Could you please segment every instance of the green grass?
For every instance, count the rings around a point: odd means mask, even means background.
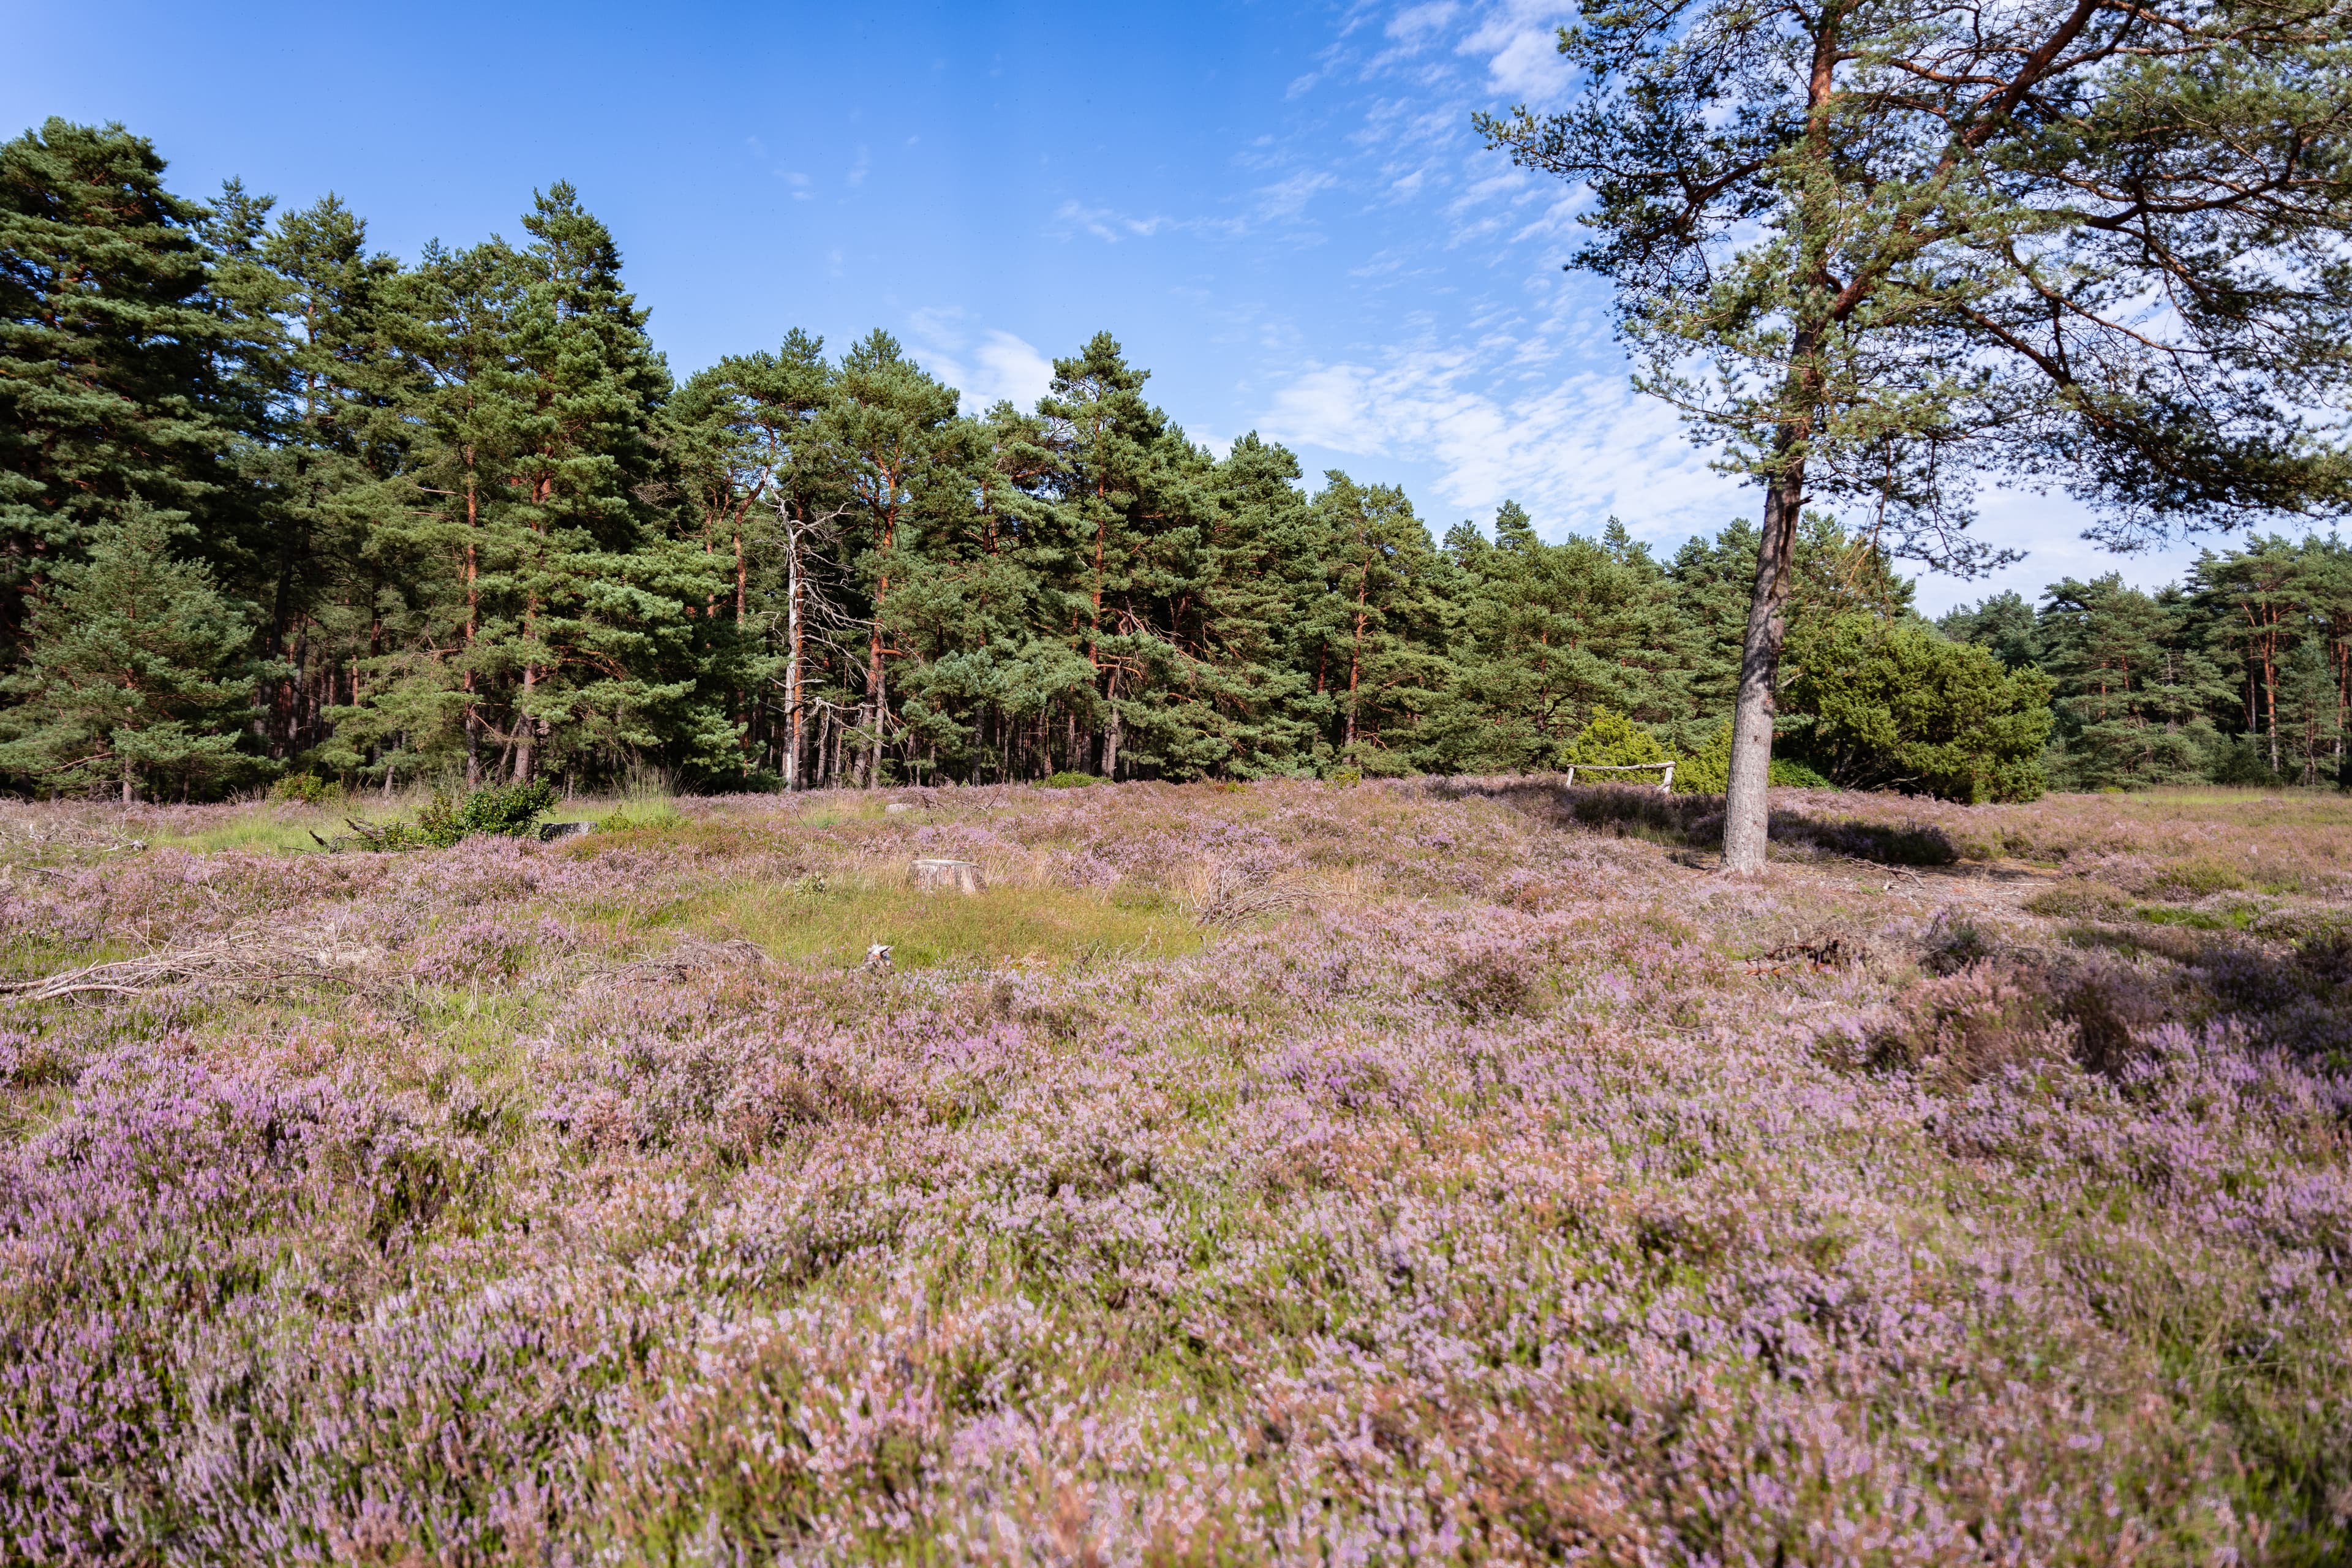
[[[158,830],[146,835],[148,843],[203,853],[232,851],[270,854],[320,852],[312,833],[330,837],[347,831],[339,814],[331,809],[285,806],[256,808],[203,828],[184,832]],[[363,815],[355,805],[350,814]]]
[[[776,959],[843,968],[861,963],[872,942],[892,946],[894,965],[901,969],[1027,962],[1062,963],[1092,957],[1180,955],[1199,950],[1203,934],[1187,917],[1163,905],[1057,889],[992,887],[975,895],[927,891],[898,884],[855,885],[810,881],[800,884],[768,883],[729,890],[685,917],[685,925],[705,935],[751,940]]]
[[[2150,923],[2208,931],[2247,930],[2252,925],[2259,911],[2244,906],[2233,907],[2221,913],[2168,905],[2146,905],[2134,910],[2139,919]]]

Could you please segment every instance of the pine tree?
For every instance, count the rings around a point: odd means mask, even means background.
[[[0,637],[13,642],[23,634],[23,600],[59,562],[78,559],[95,529],[137,502],[202,522],[233,477],[224,460],[239,434],[222,388],[215,355],[226,349],[227,329],[207,291],[207,269],[196,229],[205,210],[164,190],[164,162],[147,141],[113,125],[95,129],[54,119],[0,147]]]
[[[858,754],[857,779],[867,789],[882,782],[883,752],[901,734],[890,704],[889,661],[906,652],[889,637],[890,597],[895,585],[903,587],[917,513],[926,503],[943,502],[968,468],[959,461],[966,453],[956,392],[922,370],[891,336],[877,330],[845,355],[819,436],[846,510],[842,520],[866,608],[866,636],[863,668],[856,672],[860,701],[854,734]]]
[[[251,625],[223,598],[207,566],[174,557],[168,515],[134,501],[85,531],[86,560],[56,563],[32,606],[24,668],[0,686],[21,701],[5,711],[0,768],[43,793],[68,791],[105,780],[116,783],[125,805],[147,791],[202,787],[243,770],[236,732],[252,698]]]
[[[1367,773],[1393,773],[1412,771],[1427,721],[1445,705],[1458,678],[1450,655],[1454,619],[1441,587],[1444,565],[1400,488],[1360,485],[1334,469],[1313,504],[1323,532],[1324,586],[1317,669],[1335,711],[1334,752],[1341,762]]]
[[[1977,605],[1956,607],[1937,620],[1937,626],[1954,640],[1985,647],[2006,668],[2018,669],[2037,664],[2042,658],[2034,607],[2021,595],[2012,590],[1988,596]]]
[[[1646,388],[1673,401],[1763,492],[1761,547],[1743,642],[1724,859],[1741,874],[1764,868],[1767,779],[1794,542],[1809,498],[1867,514],[1878,542],[1932,566],[1970,573],[2001,559],[1967,536],[1970,479],[1987,468],[2056,474],[2112,520],[2109,539],[2127,542],[2153,518],[2241,526],[2250,512],[2338,510],[2352,502],[2352,452],[2303,411],[2336,405],[2352,376],[2352,297],[2344,289],[2342,237],[2352,226],[2350,10],[2337,0],[2249,8],[2182,0],[2033,0],[1998,10],[1889,6],[1843,0],[1801,7],[1699,0],[1621,7],[1592,1],[1559,43],[1582,80],[1564,113],[1477,118],[1487,141],[1519,163],[1591,187],[1584,219],[1596,235],[1573,263],[1611,278]]]
[[[2229,689],[2188,637],[2179,595],[2161,599],[2128,587],[2112,572],[2086,584],[2069,578],[2051,587],[2033,637],[2043,652],[2040,666],[2054,679],[2058,782],[2073,789],[2183,783],[2203,775],[2219,738],[2205,711],[2217,700],[2227,700]]]
[[[364,589],[391,481],[407,462],[412,432],[401,414],[416,389],[415,368],[395,355],[387,329],[401,271],[393,258],[368,252],[365,224],[331,194],[305,209],[266,221],[274,204],[231,181],[215,205],[205,228],[215,263],[215,287],[245,349],[235,378],[248,390],[259,438],[243,448],[241,468],[253,500],[250,531],[239,552],[240,577],[267,608],[260,652],[283,668],[270,683],[265,731],[272,755],[289,757],[327,739],[323,715],[339,658],[350,656],[358,626],[341,608]]]

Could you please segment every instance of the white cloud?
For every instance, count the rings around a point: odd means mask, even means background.
[[[1307,171],[1299,173],[1276,184],[1260,188],[1256,193],[1258,216],[1269,219],[1298,216],[1314,195],[1338,184],[1337,177],[1328,172]]]
[[[1440,0],[1440,3],[1415,5],[1400,11],[1383,29],[1387,37],[1402,43],[1414,43],[1441,29],[1461,12],[1459,5]]]
[[[1485,59],[1491,88],[1519,101],[1548,102],[1563,96],[1572,84],[1573,73],[1557,48],[1557,28],[1574,16],[1572,7],[1526,0],[1511,0],[1488,11],[1458,46],[1462,55]]]
[[[1399,353],[1380,367],[1347,362],[1307,370],[1276,391],[1260,423],[1269,437],[1340,452],[1427,464],[1436,469],[1438,498],[1449,508],[1486,515],[1507,498],[1520,500],[1549,536],[1597,529],[1612,511],[1640,536],[1667,541],[1719,527],[1751,503],[1738,482],[1708,468],[1705,456],[1691,447],[1671,409],[1633,393],[1622,376],[1587,371],[1549,382],[1510,374],[1525,345],[1511,343],[1507,353],[1428,348]]]
[[[1148,237],[1165,229],[1179,226],[1177,220],[1162,216],[1138,217],[1118,213],[1108,207],[1095,207],[1066,200],[1055,214],[1066,235],[1072,230],[1082,231],[1111,244],[1131,237]]]
[[[1301,171],[1254,190],[1252,212],[1246,216],[1179,218],[1162,214],[1138,216],[1072,200],[1065,201],[1054,216],[1063,238],[1079,231],[1113,244],[1132,238],[1148,238],[1164,233],[1181,233],[1222,239],[1244,238],[1268,224],[1304,225],[1306,209],[1314,196],[1340,184],[1337,176],[1328,171]]]
[[[965,412],[978,414],[1002,399],[1025,410],[1033,407],[1051,384],[1052,363],[1035,347],[1015,334],[997,329],[972,330],[961,310],[931,308],[915,311],[908,319],[908,337],[921,363],[934,375],[958,388]]]

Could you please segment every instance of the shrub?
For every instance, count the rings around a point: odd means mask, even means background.
[[[1675,794],[1721,795],[1727,793],[1733,737],[1733,721],[1727,717],[1709,731],[1695,755],[1678,758],[1673,782]]]
[[[1793,788],[1834,788],[1835,782],[1802,760],[1796,758],[1775,756],[1769,761],[1769,782],[1772,786]]]
[[[1950,1090],[1996,1076],[2006,1068],[2071,1060],[2072,1030],[2055,1017],[2049,999],[1993,962],[1980,960],[1912,988],[1896,1020],[1873,1032],[1867,1043],[1866,1066],[1916,1072],[1932,1087]]]
[[[1610,709],[1597,709],[1586,727],[1560,757],[1561,763],[1581,766],[1626,766],[1669,762],[1669,754],[1653,733]]]
[[[1727,717],[1710,731],[1695,755],[1677,758],[1672,787],[1676,794],[1721,795],[1727,793],[1732,748],[1733,722]],[[1770,760],[1769,783],[1775,787],[1801,788],[1834,787],[1833,781],[1800,759],[1776,755]]]
[[[284,775],[271,785],[268,795],[271,800],[314,805],[321,805],[340,797],[343,792],[339,784],[309,772]]]
[[[1045,781],[1045,787],[1056,789],[1079,788],[1091,786],[1106,782],[1097,776],[1079,772],[1065,770],[1056,772]]]
[[[446,847],[475,833],[520,837],[533,832],[537,820],[553,807],[556,796],[553,785],[544,780],[486,787],[458,797],[438,793],[419,816],[417,830],[436,846]]]
[[[1790,707],[1805,717],[1798,727],[1800,752],[1843,787],[1892,788],[1970,803],[2037,799],[2045,785],[2040,758],[2052,728],[2051,681],[2037,670],[2008,671],[1983,647],[1950,642],[1926,626],[1845,616],[1815,631],[1795,653],[1798,671],[1789,689]]]
[[[457,797],[439,791],[421,812],[415,824],[375,825],[354,820],[351,824],[362,846],[372,850],[393,851],[450,847],[476,833],[517,837],[532,834],[538,819],[552,807],[556,797],[552,784],[541,780],[529,783],[490,786]]]

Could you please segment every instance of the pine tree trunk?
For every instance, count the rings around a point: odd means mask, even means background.
[[[1803,501],[1806,448],[1822,388],[1821,355],[1830,300],[1837,292],[1824,262],[1831,220],[1816,190],[1801,196],[1791,237],[1796,242],[1796,313],[1768,484],[1756,578],[1743,644],[1727,794],[1723,868],[1739,876],[1760,873],[1765,868],[1769,828],[1769,784],[1779,661],[1785,635],[1785,605],[1790,588],[1795,534]],[[1816,170],[1827,166],[1833,153],[1829,113],[1840,54],[1840,12],[1824,7],[1814,33],[1804,153]]]
[[[464,572],[467,608],[463,641],[469,664],[464,678],[466,710],[467,777],[468,790],[480,788],[479,746],[482,723],[475,700],[477,676],[469,658],[478,633],[479,604],[479,567],[478,543],[478,497],[470,471],[473,455],[470,446],[465,453],[469,470],[466,487],[467,534]]]
[[[1727,797],[1723,865],[1725,870],[1746,875],[1764,869],[1769,830],[1769,779],[1775,714],[1778,665],[1785,635],[1785,605],[1790,591],[1797,516],[1801,505],[1803,472],[1801,459],[1785,463],[1768,487],[1757,574],[1743,645]],[[1795,443],[1793,434],[1784,431],[1781,442],[1783,452]]]
[[[518,739],[511,778],[515,784],[526,783],[531,778],[535,765],[535,737],[536,722],[528,712],[530,699],[535,688],[536,666],[526,664],[522,673],[523,712],[518,715],[517,731]]]
[[[788,518],[783,524],[787,574],[787,628],[788,659],[786,681],[788,733],[783,786],[788,793],[802,788],[800,770],[803,741],[802,594],[800,541]]]
[[[1116,782],[1119,751],[1122,736],[1121,716],[1117,704],[1118,671],[1114,666],[1108,682],[1110,702],[1109,712],[1105,733],[1105,758],[1102,777]]]

